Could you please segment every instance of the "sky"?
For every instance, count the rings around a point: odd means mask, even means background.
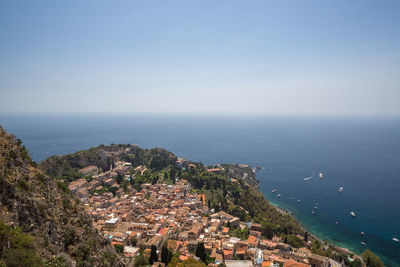
[[[0,113],[35,114],[127,113],[176,114],[290,114],[321,115],[400,115],[400,0],[371,1],[367,0],[241,1],[206,0],[196,1],[189,0],[95,1],[9,1],[0,3]]]

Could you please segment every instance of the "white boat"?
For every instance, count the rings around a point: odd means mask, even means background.
[[[281,196],[281,194],[278,194],[277,197],[280,198]]]
[[[314,209],[312,212],[313,216],[315,213]]]
[[[308,177],[306,178],[302,179],[305,181],[312,179],[312,177]]]
[[[396,242],[400,242],[400,240],[397,238],[392,238],[392,240]]]
[[[365,232],[361,232],[361,235],[365,235]]]
[[[298,203],[302,202],[300,201],[302,200],[297,200]]]
[[[341,192],[345,191],[344,190],[343,186],[342,188],[341,186],[338,191]]]
[[[351,210],[350,214],[353,218],[354,217],[357,215],[352,211]]]
[[[361,242],[361,244],[365,246],[367,244],[365,242]]]
[[[272,192],[273,193],[277,192],[277,189],[273,189]]]
[[[319,178],[323,179],[321,178],[323,178],[323,173],[319,173]]]

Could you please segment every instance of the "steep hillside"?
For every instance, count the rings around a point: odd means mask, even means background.
[[[56,181],[36,168],[36,164],[30,157],[25,147],[21,145],[21,141],[13,136],[8,134],[0,126],[0,266],[38,266],[45,265],[68,266],[116,266],[121,265],[117,255],[112,247],[99,235],[77,200],[71,196],[67,187],[62,181]]]

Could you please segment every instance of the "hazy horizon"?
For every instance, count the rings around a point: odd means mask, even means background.
[[[201,1],[135,2],[79,1],[57,2],[50,1],[18,2],[4,2],[0,11],[1,38],[0,51],[0,114],[129,114],[240,115],[360,116],[400,116],[400,16],[400,1],[333,1],[329,2],[311,1],[304,2],[292,1]]]

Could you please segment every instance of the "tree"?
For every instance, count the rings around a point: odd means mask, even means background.
[[[308,232],[306,231],[304,235],[304,239],[307,243],[308,241]]]
[[[131,246],[136,246],[137,242],[137,238],[134,236],[132,237],[131,237],[129,241]]]
[[[114,196],[116,195],[116,191],[119,189],[116,187],[110,187],[109,190]]]
[[[116,182],[119,184],[121,184],[123,180],[123,174],[122,176],[119,172],[117,173]]]
[[[285,235],[283,239],[283,242],[288,244],[292,246],[292,247],[299,248],[304,246],[304,241],[302,240],[298,237],[294,235]]]
[[[173,256],[169,264],[168,263],[168,267],[176,267],[180,262],[178,256],[174,255],[176,256]]]
[[[219,205],[216,205],[215,208],[215,212],[219,212],[220,210],[220,209]]]
[[[135,258],[134,267],[144,266],[148,265],[148,261],[147,260],[143,254],[140,255]]]
[[[14,228],[7,225],[0,220],[0,266],[43,266],[42,260],[38,253],[33,237],[28,234],[24,234],[18,226]]]
[[[158,261],[157,249],[155,245],[151,245],[151,251],[149,259],[149,263],[151,266],[154,262]]]
[[[179,266],[186,267],[203,267],[207,266],[203,263],[194,259],[195,258],[190,257],[190,258],[184,261],[180,264],[179,265]]]
[[[124,249],[123,245],[117,244],[115,245],[114,246],[116,251],[120,254],[122,254]]]
[[[272,239],[274,235],[277,231],[277,226],[275,224],[268,222],[264,221],[261,223],[262,225],[263,234],[269,239]]]
[[[205,264],[207,259],[207,254],[205,250],[204,244],[203,242],[199,242],[196,248],[195,255],[201,259]]]
[[[383,263],[378,256],[375,255],[371,250],[367,249],[362,254],[363,259],[367,267],[384,267],[384,265]]]
[[[170,177],[173,181],[175,179],[176,175],[176,170],[173,168],[171,168],[170,173]]]
[[[168,241],[165,241],[162,247],[161,254],[161,262],[166,264],[167,265],[171,260],[173,255],[171,251],[168,248]]]

